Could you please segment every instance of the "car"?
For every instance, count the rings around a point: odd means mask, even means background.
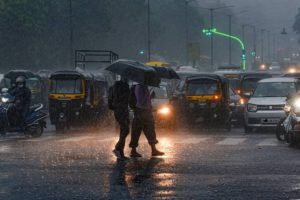
[[[152,108],[153,114],[156,124],[158,127],[169,128],[174,128],[175,124],[175,115],[174,111],[173,106],[170,101],[172,97],[172,93],[168,83],[162,82],[159,87],[154,87],[150,88],[150,92],[154,92],[154,98],[152,98]]]
[[[292,95],[296,93],[300,88],[300,84],[299,80],[292,78],[288,78],[283,77],[279,78],[269,78],[259,81],[257,86],[250,98],[246,106],[245,113],[245,123],[244,127],[246,133],[251,132],[253,128],[264,127],[275,127],[280,120],[285,117],[284,107],[286,102],[287,97]]]

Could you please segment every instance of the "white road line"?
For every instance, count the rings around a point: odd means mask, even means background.
[[[227,138],[217,143],[219,145],[237,145],[245,141],[247,139],[245,138]]]
[[[79,142],[85,140],[91,139],[95,139],[95,140],[99,137],[97,136],[81,136],[77,137],[74,137],[62,139],[59,140],[59,142]]]
[[[10,147],[6,145],[2,145],[1,147],[0,145],[0,153],[7,153],[11,151],[11,148]]]
[[[276,140],[278,139],[272,138],[268,139],[265,139],[258,144],[256,145],[259,146],[278,146],[279,144],[280,143]]]
[[[197,144],[205,141],[209,139],[207,138],[189,138],[185,139],[178,141],[174,142],[177,143],[182,144],[180,143],[189,144]]]

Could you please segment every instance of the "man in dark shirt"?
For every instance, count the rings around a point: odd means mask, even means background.
[[[127,79],[123,78],[119,81],[116,81],[112,88],[111,89],[112,96],[111,101],[111,106],[114,112],[114,116],[120,127],[120,131],[119,140],[115,147],[113,151],[117,158],[126,158],[124,155],[124,149],[127,135],[129,134],[129,115],[128,104],[130,92],[128,82],[127,84]]]
[[[160,156],[164,155],[164,153],[159,151],[156,149],[156,145],[158,142],[156,138],[156,134],[155,129],[154,120],[152,112],[151,96],[148,87],[144,85],[140,84],[136,85],[134,90],[136,99],[136,105],[134,111],[134,118],[132,124],[132,134],[131,139],[130,146],[132,149],[131,153],[131,157],[141,157],[141,154],[138,153],[136,149],[138,146],[138,142],[142,131],[143,131],[145,135],[152,150],[152,156]]]
[[[12,96],[14,96],[15,100],[14,105],[11,109],[9,116],[10,119],[17,119],[17,123],[22,127],[20,128],[24,128],[24,125],[25,121],[30,109],[31,99],[31,93],[30,89],[26,87],[26,82],[25,77],[21,76],[19,76],[16,80],[16,87],[13,89],[12,89],[9,91]]]

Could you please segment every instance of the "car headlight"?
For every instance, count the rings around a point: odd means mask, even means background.
[[[296,98],[298,99],[295,99],[294,104],[293,104],[295,108],[299,108],[300,110],[300,98]]]
[[[163,107],[158,110],[158,114],[166,115],[170,114],[171,111],[169,107],[165,106]]]
[[[257,110],[257,105],[252,104],[248,104],[247,106],[247,110],[250,112],[256,112]]]
[[[1,100],[3,103],[7,103],[9,100],[9,98],[3,97],[2,96]]]
[[[295,101],[293,103],[294,108],[296,113],[299,113],[300,111],[300,98],[299,98],[295,99]]]

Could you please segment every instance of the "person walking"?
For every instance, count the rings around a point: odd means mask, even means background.
[[[152,156],[160,156],[164,155],[164,153],[157,150],[156,145],[158,142],[156,136],[154,120],[152,112],[152,108],[150,91],[146,85],[138,84],[131,89],[131,98],[135,98],[135,105],[133,109],[134,111],[134,118],[132,124],[132,129],[130,147],[132,148],[130,157],[141,157],[142,155],[137,152],[137,149],[140,136],[142,132],[143,131],[147,139],[152,151]]]
[[[128,104],[130,91],[128,83],[127,84],[128,80],[122,77],[120,81],[116,81],[114,85],[110,88],[109,95],[109,108],[113,110],[115,118],[120,127],[120,130],[119,139],[113,151],[113,152],[117,158],[122,159],[126,159],[126,157],[124,154],[124,150],[126,139],[129,133],[129,126],[130,122],[129,119],[129,115]]]

